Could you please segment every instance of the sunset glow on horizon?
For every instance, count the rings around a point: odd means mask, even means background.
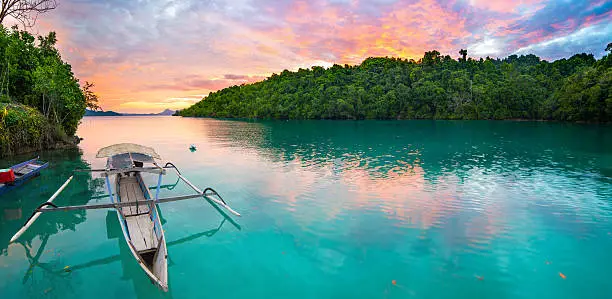
[[[42,34],[52,30],[56,32],[61,55],[69,63],[79,80],[94,82],[103,109],[121,112],[157,112],[167,109],[183,109],[198,101],[209,93],[233,85],[259,81],[274,73],[317,65],[328,67],[334,64],[358,64],[367,57],[378,56],[398,57],[419,60],[425,51],[434,50],[456,58],[460,49],[467,48],[469,57],[503,57],[513,54],[534,54],[549,60],[561,58],[584,52],[601,57],[612,33],[612,2],[603,0],[578,1],[530,0],[511,1],[493,0],[314,0],[310,1],[296,0],[144,0],[134,1],[112,0],[61,0],[57,9],[39,17],[35,33]]]

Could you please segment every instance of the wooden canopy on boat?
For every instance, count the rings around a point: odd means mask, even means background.
[[[161,159],[161,157],[157,154],[153,148],[131,143],[123,143],[119,144],[116,144],[101,148],[98,152],[96,156],[98,158],[102,158],[115,156],[120,154],[135,153],[143,154],[151,157],[157,159]]]

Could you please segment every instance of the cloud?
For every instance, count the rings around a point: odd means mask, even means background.
[[[178,98],[174,101],[170,102],[164,101],[160,102],[146,101],[133,101],[123,102],[115,107],[120,107],[117,110],[121,112],[132,111],[144,110],[145,109],[154,112],[158,112],[166,108],[174,110],[184,109],[192,105],[201,99],[195,101],[190,99],[180,100]]]
[[[525,47],[532,44],[541,42],[570,34],[580,29],[603,22],[609,23],[612,13],[612,2],[603,3],[596,5],[594,2],[581,0],[569,0],[567,1],[550,1],[541,9],[534,13],[532,17],[525,19],[521,19],[511,26],[514,30],[518,30],[521,34],[513,35],[512,45],[515,49]]]
[[[472,45],[468,48],[469,54],[482,57],[483,56],[495,56],[499,55],[502,51],[501,47],[501,43],[499,40],[492,38],[485,38],[483,41]]]
[[[604,56],[605,48],[612,35],[612,23],[602,23],[604,24],[595,25],[581,29],[571,34],[527,46],[517,50],[512,54],[534,54],[547,59],[557,59],[570,56],[577,53],[585,52],[589,54],[595,54],[598,56]]]
[[[136,92],[141,91],[160,91],[169,90],[181,92],[189,91],[206,90],[217,90],[231,86],[236,84],[235,80],[217,79],[209,79],[201,77],[187,76],[182,78],[176,78],[172,81],[166,83],[156,84],[146,84],[135,90]]]
[[[501,56],[532,51],[547,58],[557,58],[586,50],[602,56],[602,42],[609,36],[612,2],[603,0],[524,0],[512,1],[490,0],[291,0],[158,0],[136,1],[110,0],[63,0],[57,9],[39,18],[39,33],[56,30],[61,54],[70,63],[79,79],[96,82],[96,89],[105,108],[128,107],[137,111],[146,110],[146,102],[154,111],[169,98],[184,98],[188,95],[203,94],[233,85],[258,81],[273,73],[318,65],[329,67],[334,64],[356,64],[370,56],[396,56],[419,59],[425,51],[434,49],[457,58],[459,49],[467,48],[470,56]]]
[[[232,80],[245,80],[249,78],[248,76],[244,75],[226,74],[224,76],[225,79]]]
[[[509,13],[524,13],[528,12],[530,8],[537,4],[544,2],[543,0],[517,0],[513,1],[503,0],[470,0],[465,2],[469,3],[472,6],[482,9],[496,12]]]

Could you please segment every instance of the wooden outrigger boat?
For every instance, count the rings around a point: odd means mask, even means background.
[[[37,156],[36,158],[17,164],[7,169],[10,170],[14,176],[13,180],[5,182],[0,181],[0,195],[19,186],[33,177],[39,175],[41,170],[48,167],[48,162],[44,162],[39,159]]]
[[[155,160],[161,157],[151,148],[140,145],[127,143],[113,145],[100,149],[97,154],[97,158],[107,158],[106,168],[80,171],[100,172],[105,179],[107,190],[111,203],[58,207],[52,202],[72,180],[72,176],[44,203],[37,208],[30,218],[9,242],[15,242],[36,220],[43,212],[77,210],[82,209],[115,209],[126,242],[133,256],[154,284],[164,291],[168,291],[167,257],[167,249],[165,237],[157,210],[157,204],[181,200],[203,197],[216,208],[220,206],[237,216],[241,215],[229,207],[216,191],[211,188],[207,188],[202,191],[184,177],[174,165],[169,162],[163,167],[159,166]],[[160,187],[162,182],[162,176],[166,173],[166,169],[174,169],[179,178],[194,190],[197,194],[175,197],[159,198]],[[141,173],[153,173],[159,175],[155,194],[151,194],[142,177]],[[114,175],[114,193],[110,177]]]

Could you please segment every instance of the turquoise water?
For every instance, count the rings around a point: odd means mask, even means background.
[[[250,122],[162,117],[85,118],[77,134],[82,137],[81,152],[53,152],[41,154],[52,166],[20,189],[0,196],[0,298],[209,298],[213,297],[244,298],[612,298],[612,126],[519,122],[456,122],[432,121],[344,122],[320,121],[286,122]],[[44,214],[18,244],[7,245],[10,238],[37,205],[46,200],[76,168],[101,167],[105,161],[94,157],[98,148],[118,142],[135,142],[155,147],[165,161],[173,161],[196,185],[214,187],[243,217],[228,221],[201,199],[160,205],[168,245],[170,293],[162,294],[149,281],[133,259],[122,238],[115,213],[103,210]],[[62,205],[107,202],[100,177],[80,173],[55,202]],[[191,190],[170,173],[165,179],[164,195],[188,194]],[[0,168],[27,157],[16,157],[1,161]],[[189,150],[190,143],[197,146],[195,153]],[[147,182],[155,186],[155,178],[150,176]]]

